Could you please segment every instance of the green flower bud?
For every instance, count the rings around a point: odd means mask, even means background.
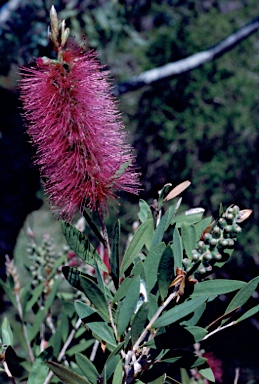
[[[218,261],[222,259],[222,255],[219,253],[218,252],[215,256],[215,259]]]
[[[214,247],[217,245],[218,241],[217,239],[213,238],[210,240],[210,244],[213,248]]]

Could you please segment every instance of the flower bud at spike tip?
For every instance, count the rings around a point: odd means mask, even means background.
[[[86,206],[91,210],[101,209],[108,212],[107,202],[117,200],[116,191],[124,191],[137,194],[139,185],[139,175],[135,170],[135,159],[132,153],[132,149],[126,142],[127,137],[116,104],[111,95],[111,89],[108,74],[97,60],[93,51],[83,53],[79,46],[61,47],[61,29],[65,40],[69,31],[62,22],[59,26],[57,41],[53,41],[53,31],[51,31],[51,39],[55,45],[58,56],[58,60],[37,59],[35,68],[21,68],[22,79],[20,84],[22,101],[25,112],[24,116],[28,122],[28,133],[37,149],[35,163],[39,166],[41,175],[45,183],[44,187],[53,208],[59,217],[71,222],[78,208],[82,213]],[[56,29],[55,9],[51,10],[52,23]]]

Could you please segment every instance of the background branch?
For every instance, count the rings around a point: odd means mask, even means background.
[[[164,79],[175,77],[199,67],[207,62],[214,60],[237,46],[240,42],[248,37],[259,29],[259,16],[254,19],[254,20],[242,27],[232,34],[230,35],[214,46],[206,50],[194,54],[186,58],[143,72],[140,74],[132,77],[127,81],[119,83],[114,90],[116,96],[123,94],[127,92],[136,90]]]

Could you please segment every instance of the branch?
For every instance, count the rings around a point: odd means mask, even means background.
[[[163,79],[167,79],[178,76],[199,67],[207,62],[211,61],[221,56],[235,47],[243,40],[247,38],[259,29],[259,16],[255,18],[255,19],[224,39],[214,46],[206,50],[194,54],[188,57],[175,62],[169,63],[163,66],[146,71],[138,75],[132,77],[126,81],[118,84],[114,91],[115,95],[117,96],[127,92],[139,89],[142,87],[155,83]]]
[[[19,7],[23,1],[21,0],[10,0],[0,8],[0,26],[1,28],[11,19],[12,15]]]
[[[237,322],[236,321],[232,321],[232,322],[226,325],[216,329],[210,333],[205,336],[201,341],[203,341],[207,339],[211,336],[218,332],[223,330],[227,328],[237,324]]]
[[[145,338],[150,329],[155,322],[158,318],[167,305],[176,297],[178,293],[176,292],[174,292],[170,294],[163,304],[159,307],[157,311],[152,318],[146,327],[143,331],[134,345],[132,349],[133,352],[137,351],[141,343]]]
[[[81,320],[79,317],[74,327],[71,331],[63,347],[58,356],[57,361],[60,362],[63,358],[67,349],[71,343],[75,334],[77,330],[81,324]],[[48,384],[54,374],[51,370],[44,381],[44,384]]]

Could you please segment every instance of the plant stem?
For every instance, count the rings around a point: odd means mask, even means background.
[[[112,327],[115,335],[116,341],[117,339],[117,329],[114,323],[112,312],[111,307],[111,303],[109,299],[108,302],[108,309],[111,325]]]
[[[63,347],[58,356],[57,361],[60,362],[64,356],[67,349],[72,341],[75,334],[75,333],[81,324],[81,319],[79,318],[76,323],[74,327],[70,333]],[[52,371],[50,371],[46,378],[44,382],[44,384],[48,384],[50,381],[53,375],[54,375]]]
[[[207,339],[214,334],[229,327],[234,325],[238,323],[236,321],[232,321],[232,322],[224,326],[218,328],[213,331],[205,336],[201,341],[203,341]]]
[[[18,312],[22,325],[23,332],[25,340],[27,347],[30,360],[33,363],[35,359],[33,351],[31,347],[27,331],[26,327],[23,321],[22,308],[22,306],[19,294],[18,292],[15,292],[15,297],[16,299]]]
[[[239,367],[235,369],[235,375],[234,384],[238,384],[239,377],[240,375],[240,368]]]
[[[9,369],[7,364],[6,361],[3,362],[4,370],[9,378],[11,383],[14,384],[15,384],[15,380]]]
[[[178,293],[176,292],[172,292],[165,301],[158,309],[157,311],[152,318],[149,323],[141,334],[136,342],[133,347],[133,351],[135,352],[139,347],[139,346],[146,336],[148,332],[159,316],[169,303],[176,297]]]
[[[97,340],[95,340],[92,350],[89,360],[92,362],[93,362],[96,356],[97,350],[99,345],[99,341]]]

